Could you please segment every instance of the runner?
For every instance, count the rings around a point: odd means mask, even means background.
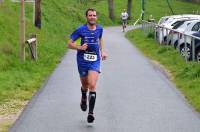
[[[126,13],[126,9],[125,8],[121,14],[121,18],[123,31],[124,33],[127,23],[128,16],[129,18],[127,11]]]
[[[96,10],[91,8],[89,8],[86,12],[85,16],[86,14],[87,23],[83,25],[82,25],[78,28],[71,34],[71,38],[68,43],[68,48],[72,49],[77,50],[77,61],[78,69],[80,76],[80,80],[82,85],[81,88],[81,92],[82,94],[80,106],[82,111],[86,111],[87,109],[87,93],[89,89],[89,94],[88,98],[89,108],[88,115],[87,119],[88,123],[92,123],[95,119],[93,110],[94,110],[96,98],[96,85],[100,72],[100,64],[101,60],[105,60],[107,58],[107,54],[104,51],[104,46],[102,36],[103,32],[103,28],[99,25],[96,24],[97,19]],[[81,38],[81,45],[77,45],[75,41],[80,38]]]

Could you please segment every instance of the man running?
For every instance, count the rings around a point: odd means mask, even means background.
[[[87,23],[79,27],[72,33],[70,38],[71,38],[68,42],[68,48],[72,49],[77,50],[77,62],[80,79],[82,85],[81,88],[81,92],[82,94],[80,106],[82,111],[86,111],[87,109],[87,92],[89,89],[89,94],[88,98],[89,108],[88,115],[87,119],[88,123],[92,123],[94,120],[94,112],[93,112],[95,104],[96,98],[96,85],[100,71],[100,64],[101,60],[105,60],[107,58],[107,54],[104,51],[104,46],[102,36],[103,32],[103,28],[99,25],[96,24],[97,18],[96,10],[91,8],[90,8],[86,11],[85,16],[86,14]],[[81,44],[77,45],[75,41],[80,38],[81,38]]]
[[[127,23],[128,16],[129,18],[127,11],[126,13],[126,9],[125,8],[121,14],[121,18],[123,31],[124,33]]]

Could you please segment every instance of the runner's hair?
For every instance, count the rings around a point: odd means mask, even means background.
[[[86,17],[87,16],[89,11],[95,11],[95,12],[97,11],[93,8],[88,8],[85,13]]]

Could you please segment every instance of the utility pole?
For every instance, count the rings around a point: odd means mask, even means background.
[[[35,26],[40,29],[41,29],[41,0],[35,0]]]
[[[141,1],[142,5],[142,20],[144,20],[144,12],[145,10],[144,5],[144,3],[145,5],[144,0]]]
[[[24,62],[25,60],[25,15],[24,4],[24,0],[21,0],[20,3],[21,7],[20,12],[20,58],[21,62]]]

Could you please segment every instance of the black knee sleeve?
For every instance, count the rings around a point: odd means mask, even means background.
[[[89,113],[92,114],[93,114],[94,106],[95,106],[96,96],[96,92],[90,92],[89,95],[89,99],[88,97],[89,101]]]
[[[82,98],[85,99],[87,98],[87,90],[81,88]]]

